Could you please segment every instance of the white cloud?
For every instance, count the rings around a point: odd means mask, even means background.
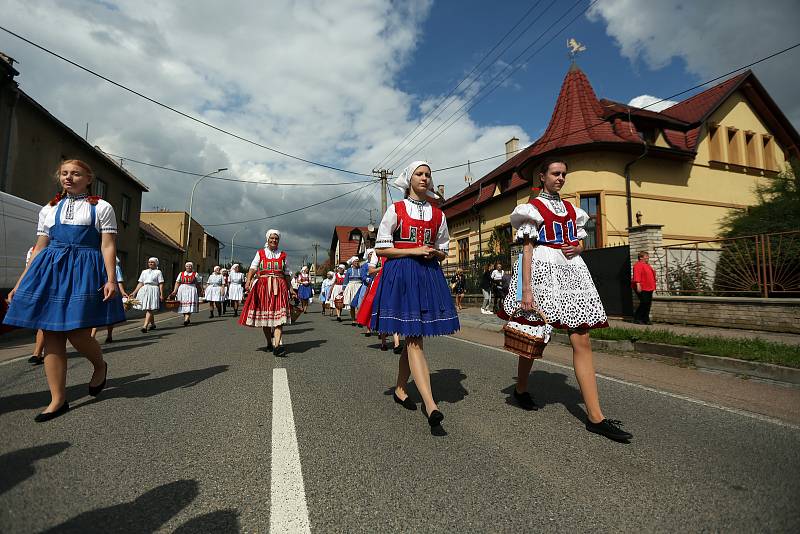
[[[246,137],[299,156],[367,173],[414,125],[421,96],[398,90],[397,79],[417,46],[419,29],[430,11],[430,0],[399,2],[384,0],[213,1],[59,0],[40,2],[0,0],[3,25],[92,69],[174,107]],[[61,120],[80,133],[89,122],[89,141],[112,153],[199,172],[228,167],[228,176],[287,182],[335,182],[358,178],[306,165],[234,139],[159,108],[45,54],[4,33],[0,35],[0,50],[19,60],[19,85]],[[348,190],[334,187],[279,188],[207,180],[199,186],[194,205],[195,218],[206,224],[262,217],[316,202]],[[272,225],[283,229],[286,249],[311,249],[312,241],[328,247],[334,224],[365,224],[369,215],[360,208],[378,207],[379,197],[374,186],[351,202],[355,194],[291,216],[252,224],[235,238],[241,246],[263,243],[263,230]],[[502,151],[504,141],[515,134],[526,144],[528,137],[518,125],[482,127],[466,116],[419,154],[439,167]],[[193,178],[130,164],[125,165],[151,187],[143,200],[143,208],[186,209]],[[455,170],[434,177],[452,193],[464,186],[463,171]],[[228,242],[236,227],[209,227],[211,232]],[[472,169],[476,176],[495,167],[498,159]],[[464,100],[452,104],[454,111]]]
[[[783,49],[796,43],[800,24],[800,11],[796,0],[772,0],[768,2],[755,3],[750,0],[728,0],[724,2],[667,0],[605,0],[595,4],[588,13],[590,20],[602,19],[606,23],[608,35],[616,40],[623,55],[632,61],[641,60],[651,69],[662,68],[675,58],[683,60],[688,70],[702,80],[709,79]],[[796,97],[800,84],[800,73],[795,67],[800,61],[800,49],[796,49],[752,68],[755,73],[795,126],[800,125],[800,102]]]
[[[628,102],[628,105],[640,108],[645,108],[650,111],[659,112],[677,103],[676,101],[668,100],[664,100],[661,98],[645,94],[635,97]]]

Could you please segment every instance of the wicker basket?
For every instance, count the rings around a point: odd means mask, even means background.
[[[338,295],[334,300],[334,305],[337,310],[342,310],[344,307],[344,299],[342,295]]]
[[[522,357],[530,359],[540,359],[547,344],[543,338],[530,335],[508,327],[509,326],[503,326],[504,338],[504,348],[509,351]]]
[[[290,314],[292,323],[294,323],[299,317],[303,312],[302,308],[290,304]]]
[[[177,310],[179,306],[179,302],[173,299],[169,299],[165,301],[164,302],[165,309],[170,310]]]

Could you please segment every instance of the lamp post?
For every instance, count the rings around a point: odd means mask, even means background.
[[[231,265],[233,263],[234,255],[234,244],[236,235],[247,227],[247,225],[244,226],[236,230],[233,235],[231,241],[231,246],[230,261]]]
[[[184,262],[189,261],[190,235],[191,222],[192,218],[193,198],[194,193],[199,183],[205,178],[217,173],[227,170],[227,168],[220,168],[216,170],[211,172],[210,172],[196,180],[191,191],[190,197],[187,227],[186,232],[186,242],[185,257]]]

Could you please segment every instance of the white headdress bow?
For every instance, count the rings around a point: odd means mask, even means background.
[[[427,161],[419,160],[413,162],[407,166],[393,182],[393,186],[405,192],[409,189],[411,177],[420,166],[428,166],[430,169],[430,165]],[[433,180],[431,179],[429,182],[428,190],[427,194],[432,197],[436,198],[437,196],[434,192]]]
[[[152,262],[151,261],[155,263],[157,267],[159,266],[159,262],[158,258],[154,257],[150,257],[148,260],[148,262]]]

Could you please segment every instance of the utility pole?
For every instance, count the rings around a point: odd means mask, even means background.
[[[319,246],[320,246],[318,242],[315,242],[311,245],[314,249],[314,267],[315,277],[316,277],[318,266],[318,260],[317,262],[318,256],[317,258],[318,250]]]
[[[381,169],[379,170],[373,170],[372,173],[379,176],[381,183],[381,218],[386,211],[387,207],[387,181],[389,176],[392,176],[392,172],[385,169]]]

